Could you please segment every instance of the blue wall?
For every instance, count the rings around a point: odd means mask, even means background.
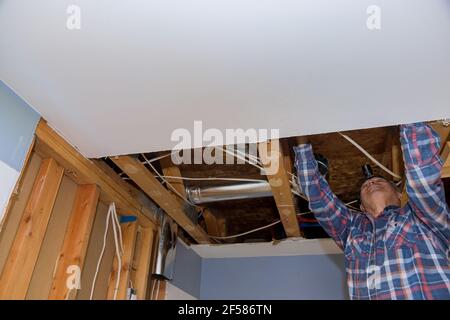
[[[11,90],[0,80],[0,161],[17,171],[20,172],[23,166],[25,158],[33,138],[34,132],[40,116],[27,104]]]
[[[337,254],[335,255],[310,255],[275,257],[231,258],[215,259],[204,259],[202,266],[201,293],[200,299],[348,299],[343,255]]]
[[[196,298],[200,297],[201,282],[202,262],[202,258],[195,252],[189,248],[186,247],[178,242],[176,250],[176,254],[174,270],[174,278],[172,284],[177,287],[183,290]]]
[[[334,299],[348,299],[348,291],[346,283],[344,264],[344,258],[342,254],[333,254],[311,255],[264,257],[203,259],[194,251],[178,243],[175,264],[173,285],[199,299]]]

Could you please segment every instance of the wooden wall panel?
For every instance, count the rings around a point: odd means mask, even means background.
[[[132,260],[134,256],[134,252],[136,239],[137,227],[136,221],[131,223],[125,223],[121,224],[122,235],[123,243],[123,254],[121,258],[122,265],[118,265],[118,260],[114,257],[114,261],[109,284],[108,289],[108,300],[113,300],[115,291],[116,280],[118,275],[119,267],[121,271],[117,295],[116,300],[126,300],[127,296],[127,290],[129,283],[131,268]]]
[[[27,294],[26,299],[47,299],[52,282],[52,278],[59,251],[62,245],[65,233],[76,191],[77,185],[69,178],[64,175],[61,185],[47,228],[47,229],[33,274]]]
[[[18,192],[11,201],[10,206],[3,219],[2,230],[0,230],[0,276],[6,261],[10,248],[12,244],[23,214],[26,205],[42,161],[41,157],[33,153],[28,164],[25,168],[25,170],[19,185]]]
[[[78,289],[80,278],[77,279],[77,275],[81,277],[81,272],[84,264],[86,252],[97,207],[99,198],[99,188],[95,185],[78,185],[70,216],[70,218],[65,233],[64,241],[58,255],[54,274],[50,292],[49,299],[57,299],[62,300],[75,299]],[[71,266],[76,266],[80,272],[78,274],[76,268],[71,275],[74,281],[73,286],[70,290],[67,286],[68,275],[67,271]]]
[[[146,296],[147,289],[148,283],[148,278],[152,268],[152,251],[154,243],[154,230],[151,228],[143,228],[139,227],[138,230],[138,238],[137,236],[135,259],[133,262],[133,270],[131,276],[132,281],[133,285],[136,290],[137,300],[145,300]]]
[[[32,275],[39,253],[48,223],[57,195],[63,175],[64,169],[57,164],[55,160],[49,158],[42,161],[41,165],[30,196],[28,200],[17,232],[12,245],[0,279],[0,299],[23,299],[25,298]]]
[[[87,251],[81,279],[81,288],[78,293],[77,300],[89,300],[93,279],[96,269],[98,260],[103,244],[103,238],[106,225],[106,218],[108,211],[108,206],[103,203],[99,203],[94,221]],[[97,279],[93,299],[97,300],[106,299],[110,273],[112,269],[113,261],[115,252],[114,245],[114,241],[111,224],[110,223],[107,239],[107,244]]]

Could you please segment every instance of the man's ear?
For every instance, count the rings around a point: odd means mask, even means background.
[[[361,204],[360,205],[360,209],[362,212],[366,212],[366,211],[365,207]]]

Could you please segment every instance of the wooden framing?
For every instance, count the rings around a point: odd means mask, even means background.
[[[183,207],[176,197],[160,184],[158,180],[153,175],[139,160],[130,156],[120,156],[111,158],[118,167],[119,167],[154,201],[181,227],[199,243],[210,243],[209,238],[207,234],[198,224],[194,224],[186,215],[184,212]]]
[[[36,129],[36,142],[35,149],[41,156],[54,158],[58,163],[66,169],[66,173],[69,174],[74,181],[79,184],[97,184],[101,190],[100,200],[106,203],[115,202],[119,212],[126,214],[132,214],[136,215],[141,219],[140,223],[150,226],[153,224],[158,224],[158,220],[154,219],[152,214],[142,201],[135,197],[129,192],[130,188],[125,188],[126,182],[120,183],[116,177],[107,173],[104,169],[99,167],[95,162],[86,158],[60,136],[51,128],[47,124],[44,120],[41,120]]]
[[[149,275],[151,272],[150,270],[152,266],[151,265],[152,252],[154,236],[155,231],[151,228],[144,228],[138,227],[138,233],[140,236],[140,245],[137,249],[138,251],[138,256],[136,264],[133,285],[135,286],[137,298],[139,300],[144,300],[146,296]]]
[[[443,161],[442,176],[442,178],[450,178],[450,141],[447,141],[445,145],[441,154],[441,157]]]
[[[160,162],[163,172],[164,175],[167,176],[181,177],[181,173],[179,167],[172,163],[171,159],[169,157],[165,157],[160,160]],[[185,198],[186,198],[186,192],[183,180],[179,179],[180,180],[171,180],[170,183],[177,192]],[[183,201],[182,199],[178,197],[178,201],[182,203]]]
[[[203,207],[203,216],[205,220],[207,234],[213,236],[219,236],[223,235],[219,230],[218,222],[215,216],[211,213],[209,209]],[[161,165],[163,172],[165,176],[181,177],[181,173],[179,167],[174,164],[173,163],[170,158],[167,157],[160,160]],[[173,179],[172,180],[168,179],[175,190],[184,197],[187,197],[184,183],[182,179],[177,180]],[[183,205],[183,200],[178,197],[178,199]]]
[[[118,261],[117,257],[114,258],[113,267],[110,278],[107,297],[111,301],[114,297],[116,282],[118,274],[118,269],[121,268],[121,272],[118,289],[117,296],[117,300],[127,300],[127,289],[129,286],[129,282],[131,270],[132,261],[134,254],[135,244],[136,240],[137,228],[138,227],[136,222],[129,223],[125,223],[121,225],[122,236],[123,240],[123,254],[121,258],[122,262],[121,266],[118,265]]]
[[[59,254],[56,269],[53,278],[52,286],[50,290],[49,299],[57,299],[64,300],[76,298],[77,290],[69,290],[66,284],[68,267],[73,266],[77,266],[81,272],[83,269],[84,261],[95,215],[100,191],[96,185],[79,185],[75,198],[74,203],[63,244]]]
[[[268,172],[267,177],[280,215],[281,221],[285,230],[287,237],[298,237],[301,235],[296,213],[296,209],[293,196],[292,195],[290,181],[286,170],[286,158],[289,154],[282,151],[279,140],[270,140],[272,141],[264,142],[259,144],[259,154],[265,169],[272,169],[277,168],[276,172]]]
[[[33,270],[35,266],[50,217],[62,179],[65,170],[52,159],[45,159],[42,163],[23,214],[21,221],[0,279],[0,299],[24,299],[26,295],[32,276]]]

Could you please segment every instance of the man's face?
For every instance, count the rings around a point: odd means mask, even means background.
[[[374,177],[364,182],[361,188],[360,193],[362,209],[370,214],[376,218],[386,206],[391,205],[395,205],[400,206],[400,195],[393,185],[388,181],[382,178],[378,177]]]

